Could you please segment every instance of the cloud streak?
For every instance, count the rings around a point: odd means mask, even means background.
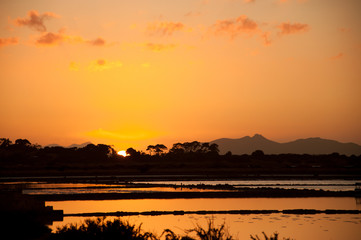
[[[145,46],[147,49],[155,52],[159,52],[165,50],[169,50],[174,48],[177,46],[174,44],[162,44],[150,43],[146,43]]]
[[[9,45],[13,45],[18,44],[18,38],[14,37],[10,37],[12,38],[0,38],[0,47],[3,47]]]
[[[271,45],[272,41],[270,38],[270,32],[265,32],[261,34],[261,39],[262,39],[265,46],[267,46]]]
[[[270,46],[272,43],[271,35],[273,35],[274,29],[279,29],[278,36],[288,35],[302,33],[306,32],[310,30],[310,26],[308,24],[296,23],[284,22],[277,25],[266,23],[262,23],[260,24],[245,15],[242,15],[238,17],[231,19],[219,20],[214,24],[208,28],[208,35],[220,36],[221,35],[229,36],[232,41],[237,37],[242,36],[246,36],[250,37],[257,36],[262,41],[265,46]],[[272,30],[267,30],[261,29],[268,26],[272,26]]]
[[[98,59],[98,60],[91,62],[88,68],[92,71],[98,71],[109,70],[109,69],[122,67],[123,64],[119,61],[108,61],[104,59]]]
[[[301,33],[309,31],[310,27],[308,24],[296,23],[293,24],[288,22],[284,22],[286,23],[282,23],[276,27],[280,29],[279,35],[287,35]]]
[[[334,56],[330,57],[330,60],[338,60],[344,57],[344,54],[342,53],[340,53]]]
[[[196,17],[201,15],[201,12],[199,11],[191,11],[187,13],[183,16],[188,17]]]
[[[107,43],[106,42],[103,38],[99,37],[94,40],[92,40],[88,41],[89,44],[93,46],[103,46]]]
[[[105,46],[106,42],[103,38],[99,37],[93,40],[86,40],[80,36],[73,36],[65,34],[65,30],[61,29],[58,33],[46,32],[42,33],[36,40],[36,45],[41,46],[56,46],[60,45],[64,43],[77,44],[87,44],[93,46]]]
[[[185,25],[183,23],[179,22],[159,22],[155,23],[152,23],[148,24],[147,28],[147,32],[151,35],[170,36],[174,34],[175,32],[184,30],[185,29]]]
[[[246,34],[251,35],[255,33],[259,30],[258,25],[257,23],[246,16],[242,15],[235,19],[219,20],[209,29],[216,35],[229,35],[232,39],[236,37],[241,34]]]
[[[57,33],[56,33],[47,32],[43,34],[36,40],[36,44],[38,45],[45,46],[52,46],[59,45],[68,39],[68,37],[61,32]]]
[[[17,18],[15,21],[15,25],[20,26],[26,26],[34,30],[42,32],[46,32],[48,30],[47,29],[44,23],[45,21],[53,18],[57,18],[59,16],[54,13],[50,12],[46,12],[42,14],[39,14],[36,10],[32,10],[28,12],[28,16],[24,18]]]

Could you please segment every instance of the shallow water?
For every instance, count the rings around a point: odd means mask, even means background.
[[[184,230],[193,228],[197,224],[206,226],[206,220],[213,217],[216,224],[226,223],[230,233],[237,239],[250,239],[250,234],[261,236],[263,231],[269,235],[276,231],[280,233],[280,240],[284,237],[290,237],[294,239],[344,239],[353,240],[360,239],[361,233],[361,214],[323,214],[305,215],[276,213],[274,214],[255,214],[233,215],[229,214],[201,215],[194,214],[149,216],[143,215],[120,217],[136,224],[142,224],[143,229],[160,235],[164,229],[169,228],[179,234],[184,234]],[[309,209],[324,210],[328,209],[349,210],[361,210],[361,202],[359,198],[345,197],[311,197],[307,198],[254,198],[190,199],[152,199],[85,201],[62,201],[46,202],[46,206],[53,206],[55,210],[64,210],[64,214],[89,213],[101,212],[101,213],[122,211],[127,212],[166,211],[199,211],[204,210],[208,211],[235,210],[275,210],[298,209]],[[223,185],[227,184],[236,187],[257,187],[286,188],[347,191],[355,189],[355,181],[351,180],[254,180],[250,181],[170,181],[148,182],[153,184],[159,184],[159,186],[145,187],[135,187],[122,183],[107,184],[99,183],[74,183],[14,182],[8,184],[22,184],[23,193],[30,194],[72,194],[95,193],[132,192],[196,191],[208,191],[194,185]],[[80,223],[86,217],[65,217],[63,222],[53,222],[52,230],[69,223]],[[165,186],[172,183],[173,187]],[[112,220],[115,217],[107,217]],[[143,184],[147,182],[138,182]]]
[[[263,230],[269,235],[277,231],[280,235],[281,239],[284,237],[289,237],[300,240],[321,239],[344,239],[353,240],[360,239],[361,233],[361,214],[316,214],[312,215],[284,214],[277,213],[275,214],[255,214],[235,215],[227,214],[205,215],[190,214],[186,215],[172,215],[150,216],[139,215],[133,216],[121,217],[121,219],[127,220],[134,224],[142,224],[142,229],[160,235],[164,229],[168,228],[179,234],[184,234],[184,230],[193,228],[198,224],[206,226],[207,219],[213,218],[216,224],[220,224],[225,223],[231,235],[238,239],[250,239],[250,234],[255,235],[261,235]],[[315,209],[319,210],[332,209],[346,209],[351,210],[360,209],[360,204],[357,203],[355,198],[348,197],[342,198],[326,198],[252,198],[230,199],[150,199],[124,200],[88,201],[74,201],[46,202],[46,205],[54,206],[54,209],[63,209],[65,214],[80,213],[105,212],[127,211],[130,212],[183,210],[187,211],[196,210],[238,210],[242,209],[251,210],[260,210],[271,209],[275,210],[294,209]],[[52,230],[69,223],[79,223],[89,217],[64,217],[64,222],[53,222]],[[114,217],[109,217],[106,219],[114,219]]]
[[[356,199],[351,197],[334,198],[328,197],[317,198],[313,197],[314,198],[225,198],[219,199],[215,198],[209,199],[142,199],[124,200],[72,201],[62,201],[46,202],[46,206],[52,206],[56,209],[62,209],[65,214],[104,212],[114,212],[119,211],[132,212],[155,211],[178,211],[182,210],[186,211],[209,210],[274,210],[297,209],[311,209],[324,210],[329,209],[352,210],[360,209],[360,204],[357,204]]]
[[[209,191],[218,191],[204,189],[204,187],[221,185],[225,186],[227,185],[232,186],[235,188],[257,188],[262,187],[288,189],[306,189],[313,190],[336,191],[354,191],[356,180],[239,180],[235,181],[229,180],[224,181],[162,181],[140,182],[133,182],[133,184],[117,183],[110,184],[92,183],[57,183],[31,182],[26,184],[21,183],[24,194],[72,194],[95,193],[120,193],[143,192],[159,192],[182,191],[192,192]],[[143,185],[151,184],[153,186],[145,186]],[[143,187],[138,187],[141,183]]]
[[[272,188],[295,189],[311,189],[315,190],[346,191],[351,191],[355,190],[355,183],[360,181],[354,180],[225,180],[223,181],[168,181],[134,182],[135,183],[144,183],[161,184],[184,185],[221,185],[231,185],[237,187],[267,187]]]
[[[142,224],[142,230],[154,232],[159,236],[163,230],[168,228],[179,234],[184,234],[184,230],[193,228],[198,224],[205,227],[208,218],[214,218],[216,225],[225,223],[229,233],[237,239],[250,239],[250,234],[261,236],[263,231],[269,235],[274,232],[280,233],[280,240],[284,237],[290,237],[297,240],[328,239],[338,239],[359,240],[361,235],[361,216],[348,214],[342,215],[328,215],[324,214],[310,215],[301,215],[267,214],[253,215],[217,215],[213,216],[205,215],[193,215],[175,216],[171,215],[161,216],[134,216],[121,218],[137,225]],[[52,227],[54,230],[58,227],[68,223],[79,223],[86,218],[80,217],[65,217],[63,222],[54,222]],[[109,220],[115,217],[108,217]]]

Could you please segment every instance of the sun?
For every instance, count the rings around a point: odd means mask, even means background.
[[[118,151],[117,154],[122,156],[125,157],[130,155],[128,154],[127,154],[125,150],[120,150],[122,151]]]

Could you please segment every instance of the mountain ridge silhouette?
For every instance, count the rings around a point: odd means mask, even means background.
[[[93,144],[90,142],[83,142],[85,143],[77,144],[72,144],[68,146],[64,146],[57,144],[51,144],[44,146],[47,147],[56,147],[71,148],[82,148],[88,145],[89,144]]]
[[[282,143],[270,140],[259,134],[255,134],[253,137],[247,136],[235,139],[227,138],[222,138],[211,141],[210,143],[214,143],[218,144],[220,150],[220,154],[226,154],[229,150],[233,154],[241,155],[242,154],[250,154],[257,150],[262,150],[266,154],[317,154],[328,154],[337,153],[347,155],[361,155],[361,146],[354,143],[342,143],[335,140],[325,139],[318,137],[314,137],[302,139],[297,139],[293,141]]]

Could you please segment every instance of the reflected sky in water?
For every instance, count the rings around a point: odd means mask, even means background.
[[[262,231],[270,234],[276,231],[280,234],[281,239],[288,237],[299,240],[328,239],[338,239],[359,240],[361,235],[361,216],[348,214],[342,215],[328,215],[324,214],[310,215],[295,215],[273,214],[266,214],[254,215],[217,215],[213,216],[205,215],[193,215],[175,216],[171,215],[163,216],[139,216],[123,217],[124,220],[129,220],[131,223],[142,224],[142,230],[151,231],[160,235],[164,229],[169,228],[179,234],[184,234],[184,230],[193,228],[197,223],[206,227],[206,222],[208,218],[213,217],[217,225],[222,223],[226,223],[229,233],[237,239],[241,240],[246,239],[250,239],[250,234],[260,236]],[[52,228],[54,229],[67,223],[79,223],[85,219],[81,217],[66,217],[63,222],[55,222]],[[114,219],[110,217],[106,219]]]
[[[251,180],[253,181],[243,180],[231,181],[225,180],[227,181],[167,181],[145,182],[121,183],[110,183],[106,184],[98,183],[41,183],[32,182],[26,184],[22,183],[23,193],[28,194],[71,194],[94,193],[118,193],[141,192],[159,192],[182,191],[200,192],[201,191],[210,191],[207,187],[223,185],[225,186],[229,185],[235,188],[256,188],[260,187],[290,189],[302,189],[332,191],[354,191],[356,180]],[[216,191],[219,189],[214,189],[212,191]]]
[[[195,199],[142,199],[126,200],[78,201],[62,201],[46,202],[46,205],[55,207],[53,209],[63,209],[65,214],[78,213],[107,212],[114,212],[121,211],[132,212],[155,211],[167,211],[182,210],[186,211],[209,210],[274,210],[297,209],[316,209],[318,210],[333,209],[356,210],[360,206],[356,203],[356,199],[351,197],[341,197],[336,198],[326,197],[314,198],[249,198]]]

